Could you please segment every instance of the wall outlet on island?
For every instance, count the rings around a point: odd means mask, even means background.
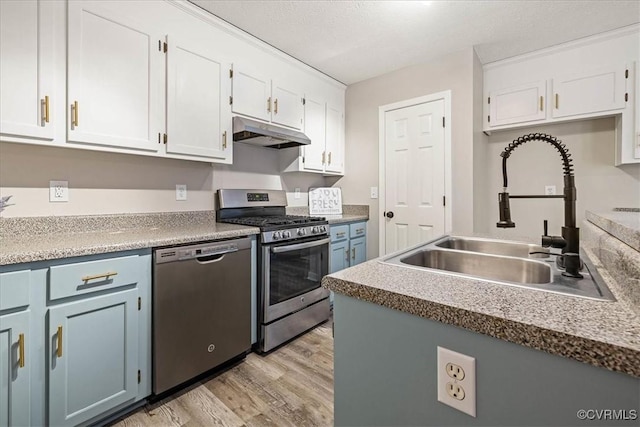
[[[475,358],[438,346],[437,351],[437,397],[438,401],[452,407],[473,417],[476,417],[476,389]]]

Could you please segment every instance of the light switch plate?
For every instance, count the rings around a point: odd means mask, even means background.
[[[188,186],[180,184],[176,185],[176,200],[179,201],[186,201],[187,199],[187,187]]]
[[[69,196],[68,181],[50,181],[50,185],[49,202],[69,202]]]
[[[378,197],[378,187],[371,187],[370,190],[370,198],[373,199],[377,199]]]

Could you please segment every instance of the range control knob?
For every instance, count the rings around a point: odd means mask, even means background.
[[[291,233],[288,231],[283,231],[282,234],[282,238],[289,238],[291,237]]]
[[[321,231],[324,232],[326,232],[327,231],[326,226],[322,225],[321,227]]]
[[[272,236],[273,240],[277,240],[281,238],[281,233],[278,231],[274,232],[273,232]]]
[[[302,236],[306,235],[306,230],[302,228],[297,230],[297,234],[298,236]]]
[[[321,231],[319,228],[320,227],[315,226],[311,228],[313,229],[311,230],[313,234],[316,234]]]

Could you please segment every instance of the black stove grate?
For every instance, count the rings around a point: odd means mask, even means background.
[[[314,217],[290,215],[270,215],[268,216],[263,216],[241,217],[220,219],[219,221],[222,222],[251,226],[262,227],[267,227],[289,225],[302,225],[318,223],[327,223],[324,217]]]

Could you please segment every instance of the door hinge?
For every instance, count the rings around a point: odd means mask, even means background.
[[[161,133],[158,133],[158,144],[161,144]]]
[[[488,114],[487,119],[490,124],[490,115],[489,116]]]
[[[158,47],[160,52],[162,52],[162,41],[160,40],[158,40]]]
[[[445,126],[445,117],[443,117],[442,120],[442,125],[444,129]]]
[[[306,105],[306,99],[304,98],[302,98],[302,104],[305,105]]]
[[[625,78],[626,80],[629,76],[629,71],[627,68],[625,71]]]
[[[231,68],[229,71],[229,78],[233,78],[233,71]]]
[[[443,195],[443,206],[446,206],[446,196]]]
[[[138,369],[137,376],[138,383],[141,383],[141,371],[139,370]]]
[[[490,104],[490,97],[488,97],[488,104]]]
[[[168,50],[168,46],[166,42],[164,42],[163,45],[163,51],[165,54]]]
[[[168,140],[168,137],[166,133],[164,134],[163,135],[163,140],[164,144],[167,144]]]
[[[231,96],[229,96],[229,104],[232,105],[233,103],[233,97]]]
[[[625,93],[625,102],[628,102],[628,93]]]
[[[138,311],[142,310],[141,309],[141,297],[138,297]]]
[[[305,163],[305,158],[303,155],[302,159],[302,163]]]

